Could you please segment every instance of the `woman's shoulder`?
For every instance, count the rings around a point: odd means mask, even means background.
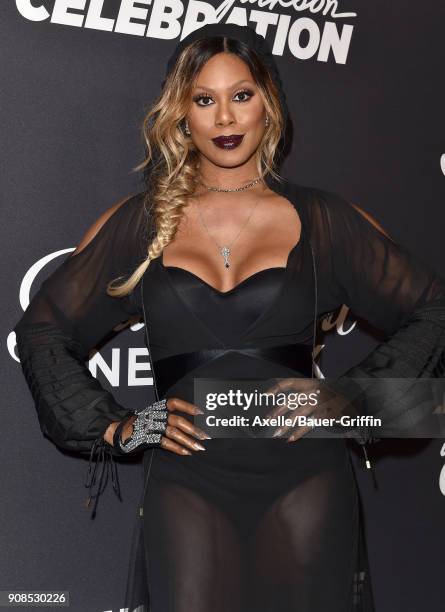
[[[327,206],[331,208],[343,205],[348,202],[340,193],[313,185],[309,184],[305,184],[288,179],[285,179],[281,185],[275,184],[278,186],[278,190],[289,196],[293,196],[294,199],[302,205],[310,206]]]
[[[126,196],[120,199],[104,210],[95,223],[100,231],[101,226],[106,224],[118,226],[121,234],[124,235],[127,230],[132,230],[130,233],[144,225],[144,223],[147,217],[145,192],[139,191]]]
[[[114,202],[111,206],[104,210],[101,216],[104,217],[105,221],[115,213],[120,211],[121,216],[130,216],[143,213],[145,209],[145,191],[136,191]]]
[[[102,211],[88,227],[77,246],[76,250],[72,254],[72,256],[77,255],[87,247],[92,248],[93,245],[98,244],[112,237],[116,239],[119,237],[124,238],[126,234],[134,235],[136,229],[140,227],[143,222],[142,218],[144,202],[144,192],[138,192],[126,196],[116,201]]]
[[[120,211],[120,215],[121,217],[126,215],[133,214],[138,202],[138,194],[132,194],[126,196],[115,202],[110,206],[102,211],[99,215],[87,229],[77,247],[76,251],[79,252],[98,235],[104,226],[115,219],[111,219]]]
[[[331,219],[345,213],[349,209],[350,205],[346,198],[338,192],[314,185],[301,183],[290,180],[286,180],[282,188],[285,194],[293,200],[297,208],[303,215],[309,226],[315,228],[321,225],[325,225]]]
[[[367,221],[380,231],[389,237],[387,233],[379,221],[367,210],[347,198],[341,192],[315,186],[293,183],[295,189],[304,196],[301,200],[308,205],[308,214],[314,218],[316,215],[319,219],[321,214],[327,220],[357,218],[357,215]]]
[[[310,205],[320,205],[327,206],[331,208],[339,207],[348,203],[343,195],[336,191],[324,188],[314,185],[298,183],[289,181],[289,184],[294,191],[300,194],[304,202]]]

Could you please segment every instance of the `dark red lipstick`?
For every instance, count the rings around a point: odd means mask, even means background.
[[[215,145],[223,149],[233,149],[239,146],[243,139],[243,135],[238,135],[234,134],[234,135],[216,137],[211,140],[215,143]]]

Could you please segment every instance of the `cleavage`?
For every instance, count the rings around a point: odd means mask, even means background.
[[[274,265],[263,266],[263,268],[252,273],[239,281],[233,281],[230,288],[226,290],[220,289],[210,282],[204,279],[203,277],[189,269],[174,265],[169,264],[164,262],[165,247],[162,251],[159,259],[161,267],[172,269],[182,269],[186,271],[215,291],[221,294],[227,294],[242,286],[245,282],[259,274],[268,270],[283,268],[288,268],[290,260],[296,251],[300,249],[304,240],[304,233],[300,218],[298,213],[291,202],[286,201],[292,212],[292,216],[297,218],[300,231],[296,242],[295,239],[287,250],[287,256],[283,265],[281,257],[276,257],[274,261]],[[222,255],[218,255],[219,259],[214,265],[210,264],[210,268],[225,270],[220,274],[225,280],[228,276],[227,268],[222,268],[224,260]],[[283,235],[279,238],[276,238],[271,248],[275,251],[277,243],[283,244]],[[185,251],[192,252],[197,250],[189,241],[189,246],[184,246]],[[261,251],[268,251],[268,245],[271,244],[269,238]],[[287,224],[284,240],[289,236],[288,231],[291,224]],[[258,260],[258,255],[249,255],[249,259]],[[202,260],[203,256],[197,255],[196,259]],[[181,248],[180,252],[185,252]],[[247,260],[246,255],[243,260]],[[239,278],[239,275],[234,276]]]
[[[164,262],[164,252],[163,250],[158,260],[161,267],[165,270],[181,270],[189,274],[208,287],[221,295],[230,294],[245,283],[257,276],[270,270],[287,270],[291,259],[303,246],[304,238],[304,234],[301,234],[299,239],[288,252],[287,258],[284,266],[275,266],[261,269],[246,277],[234,285],[229,289],[225,291],[218,289],[195,273],[188,269],[173,265],[166,265]]]

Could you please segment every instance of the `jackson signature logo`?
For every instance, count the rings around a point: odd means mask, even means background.
[[[28,20],[38,22],[47,20],[55,24],[165,40],[182,39],[197,28],[209,23],[233,23],[254,28],[261,35],[267,39],[274,55],[283,55],[286,49],[297,59],[327,62],[332,58],[337,64],[346,64],[354,25],[340,21],[357,18],[357,13],[339,10],[339,0],[224,0],[217,5],[199,0],[122,0],[112,7],[104,0],[54,0],[51,12],[48,8],[51,3],[43,0],[16,0],[16,6],[21,16]]]

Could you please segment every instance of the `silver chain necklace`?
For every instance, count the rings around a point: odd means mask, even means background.
[[[250,213],[247,220],[241,228],[236,236],[229,245],[219,245],[210,232],[205,222],[199,207],[197,206],[196,202],[194,202],[203,225],[210,237],[217,245],[221,255],[224,259],[224,265],[227,270],[230,266],[229,257],[231,254],[231,250],[230,250],[232,246],[238,238],[242,231],[247,225],[250,219],[260,200],[260,196],[259,196]]]
[[[208,191],[217,192],[237,192],[242,191],[251,187],[257,184],[261,179],[261,177],[258,177],[253,180],[247,184],[243,186],[234,188],[224,188],[208,186],[203,183],[201,183]]]

